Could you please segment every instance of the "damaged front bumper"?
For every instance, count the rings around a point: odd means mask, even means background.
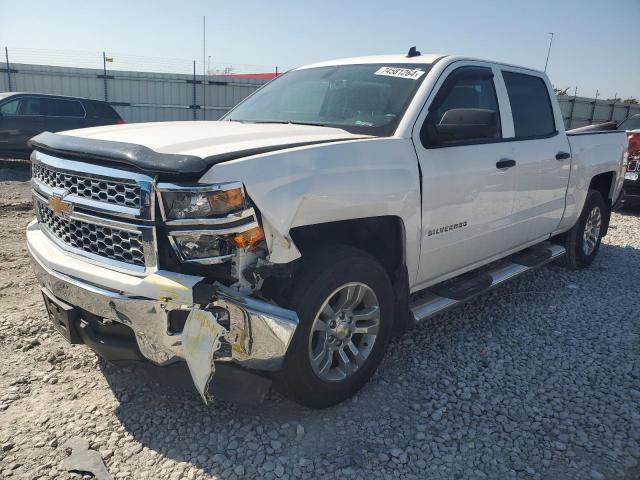
[[[274,371],[280,369],[298,322],[296,313],[254,298],[241,295],[219,284],[206,286],[206,302],[194,303],[193,291],[202,286],[204,279],[160,271],[145,278],[116,278],[123,273],[103,272],[105,276],[109,276],[112,287],[117,283],[130,287],[130,292],[97,284],[85,279],[88,275],[82,275],[83,261],[64,255],[40,230],[35,223],[27,229],[27,241],[34,271],[39,282],[50,295],[78,309],[81,317],[84,312],[107,322],[116,322],[130,327],[141,355],[152,363],[162,366],[179,361],[187,362],[196,387],[206,402],[210,400],[208,390],[215,371],[214,361],[226,361],[255,370]],[[169,318],[178,311],[187,318],[181,331],[172,331]],[[84,270],[91,270],[92,278],[99,278],[101,267],[84,263]]]

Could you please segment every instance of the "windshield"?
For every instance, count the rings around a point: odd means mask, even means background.
[[[429,68],[428,64],[361,64],[332,66],[295,70],[285,74],[266,85],[225,115],[222,120],[267,123],[289,123],[318,125],[341,128],[350,132],[378,136],[391,136]]]
[[[640,129],[640,115],[633,115],[622,122],[618,127],[619,130],[633,130]]]

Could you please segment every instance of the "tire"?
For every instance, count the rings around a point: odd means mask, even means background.
[[[582,212],[578,220],[572,229],[565,233],[563,237],[563,243],[566,249],[566,253],[559,261],[560,264],[568,269],[575,270],[587,267],[592,263],[598,252],[603,234],[605,230],[607,221],[610,214],[609,209],[599,191],[589,189]],[[597,233],[592,229],[592,236],[590,241],[585,241],[585,232],[587,223],[593,220],[594,209],[599,212],[600,226]]]
[[[336,404],[350,397],[364,386],[372,376],[385,354],[393,330],[394,304],[393,288],[385,270],[377,260],[362,250],[340,245],[335,245],[305,255],[293,278],[292,288],[285,303],[298,314],[299,324],[289,347],[282,369],[274,375],[274,385],[279,391],[292,400],[308,407],[323,408]],[[376,320],[355,319],[353,315],[359,318],[375,315],[375,302],[378,306],[377,332],[372,340],[372,334],[355,333],[361,331],[374,331]],[[342,303],[355,303],[350,314],[348,308],[343,316],[338,315]],[[343,361],[338,351],[342,350],[351,363],[351,367]],[[324,351],[325,355],[316,362],[312,362],[312,355],[319,359]],[[351,345],[355,346],[359,356],[354,356]],[[347,302],[349,292],[353,293],[353,301]]]

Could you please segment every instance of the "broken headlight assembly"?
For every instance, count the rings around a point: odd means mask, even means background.
[[[169,238],[173,247],[181,261],[197,261],[200,263],[219,263],[229,259],[233,256],[233,251],[231,243],[227,237],[219,235],[215,232],[201,231],[187,231],[183,232],[171,232]],[[211,259],[211,262],[206,262],[205,259]]]
[[[193,262],[205,264],[215,264],[230,260],[236,253],[238,249],[254,249],[257,244],[264,240],[264,232],[260,226],[251,226],[243,232],[234,232],[215,230],[201,230],[175,231],[169,232],[169,240],[181,261],[186,262]]]
[[[264,232],[258,224],[255,213],[241,183],[232,182],[222,184],[196,185],[158,184],[158,191],[162,216],[167,227],[169,241],[178,258],[182,262],[205,264],[218,264],[232,259],[239,250],[252,250],[265,239]]]

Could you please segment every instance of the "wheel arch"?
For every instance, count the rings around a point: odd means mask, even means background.
[[[397,216],[376,216],[299,226],[292,228],[289,233],[291,238],[304,257],[305,252],[330,244],[338,243],[348,245],[365,251],[377,259],[382,264],[389,275],[397,268],[406,263],[406,252],[405,229],[403,220]]]
[[[409,279],[406,261],[406,232],[404,222],[400,216],[388,215],[344,220],[300,226],[291,229],[289,233],[290,237],[302,254],[302,258],[310,252],[334,244],[341,244],[350,246],[364,251],[378,260],[388,274],[394,288],[395,306],[395,313],[394,330],[399,333],[405,332],[409,324],[409,310],[408,306],[409,288]]]
[[[600,173],[591,178],[589,189],[596,190],[600,192],[604,200],[610,205],[611,205],[612,198],[615,185],[616,175],[614,171],[610,171],[606,172]]]
[[[612,170],[607,172],[603,172],[596,175],[591,179],[589,186],[589,190],[595,190],[600,193],[608,208],[604,219],[603,226],[604,229],[603,236],[606,236],[610,222],[611,210],[613,202],[613,194],[616,182],[616,173]]]

